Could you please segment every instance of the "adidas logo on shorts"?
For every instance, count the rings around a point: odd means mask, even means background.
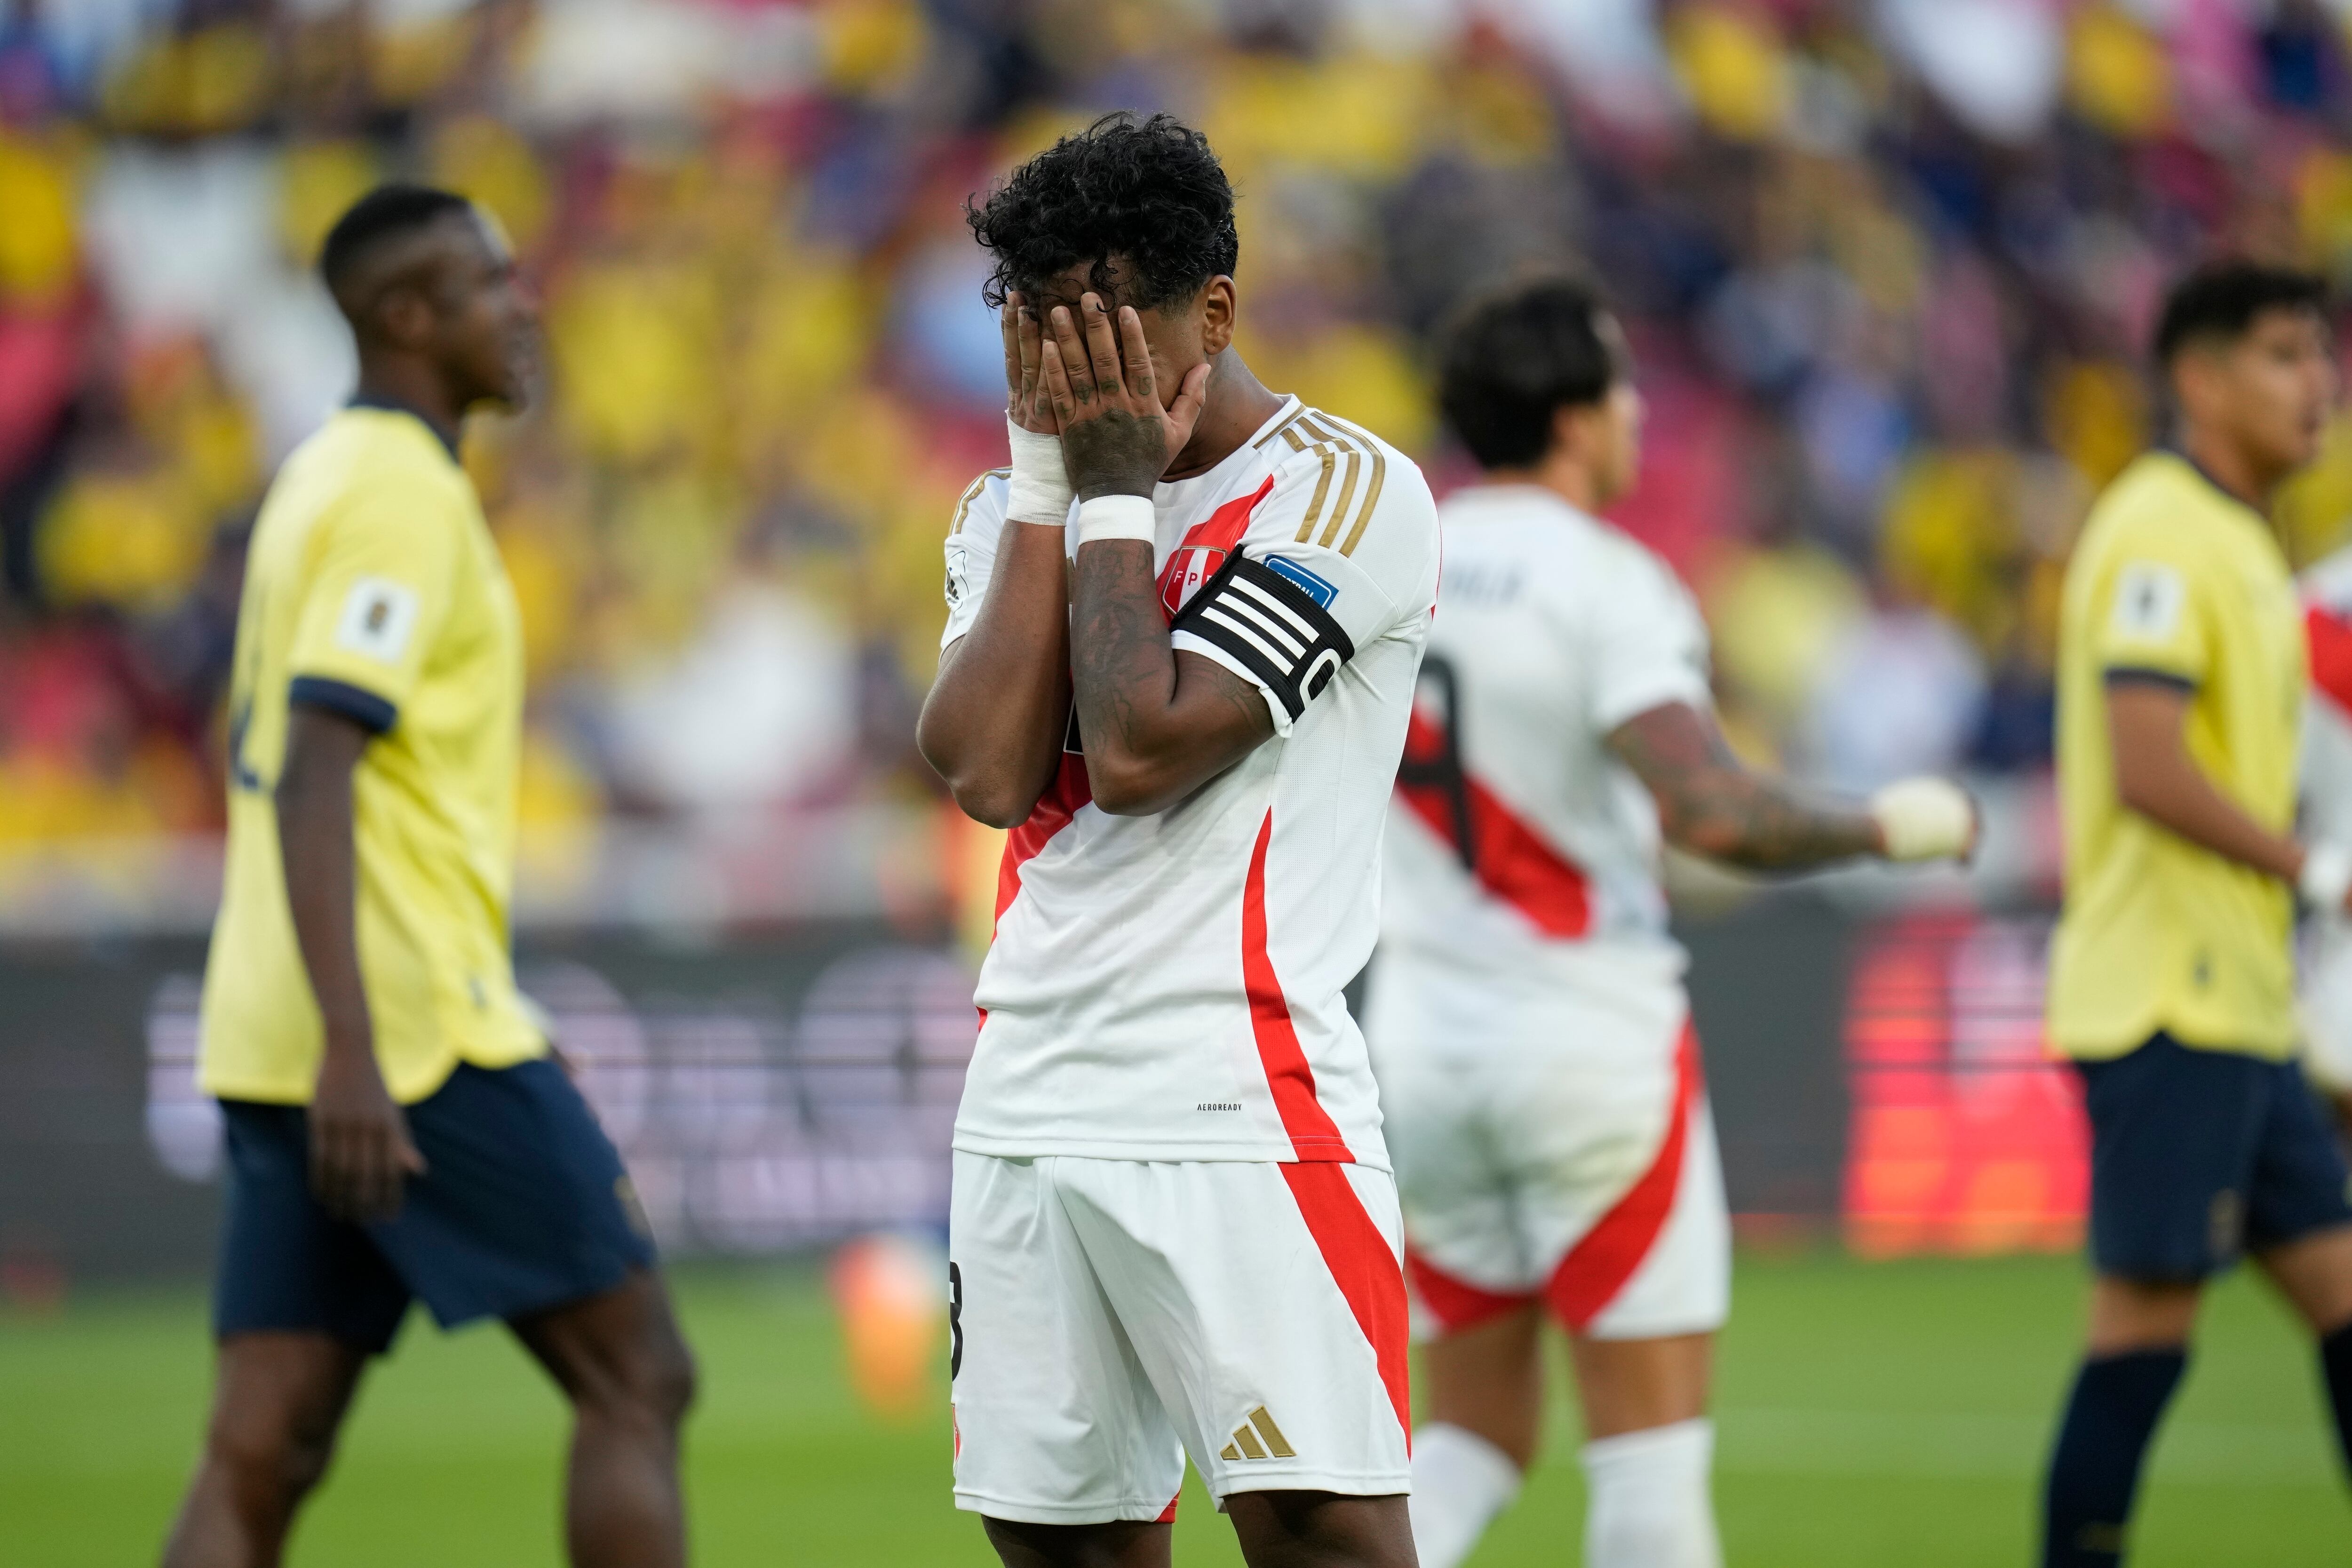
[[[1230,1461],[1295,1458],[1295,1451],[1265,1407],[1262,1405],[1253,1411],[1248,1420],[1233,1432],[1233,1440],[1221,1451],[1220,1458]]]

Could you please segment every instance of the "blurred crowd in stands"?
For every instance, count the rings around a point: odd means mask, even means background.
[[[349,393],[351,349],[308,265],[336,213],[380,178],[421,177],[472,194],[511,234],[546,303],[548,396],[523,417],[477,422],[467,449],[524,605],[534,694],[523,809],[537,823],[769,812],[926,794],[908,738],[942,617],[939,542],[960,489],[1003,456],[1001,352],[961,204],[1011,163],[1105,110],[1166,106],[1208,132],[1242,190],[1244,349],[1264,377],[1422,453],[1441,491],[1469,478],[1429,410],[1429,337],[1464,290],[1520,268],[1580,258],[1627,317],[1651,409],[1646,479],[1620,521],[1668,555],[1709,611],[1725,712],[1743,748],[1853,787],[1922,767],[2031,771],[2047,764],[2056,587],[2088,497],[2158,431],[2139,344],[2167,277],[2217,247],[2298,260],[2352,283],[2352,0],[0,0],[0,843],[208,827],[220,817],[220,712],[244,534],[273,465]],[[2352,430],[2281,508],[2299,562],[2333,546],[2352,513]]]

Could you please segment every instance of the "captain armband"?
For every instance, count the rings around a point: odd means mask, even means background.
[[[1171,633],[1189,636],[1216,649],[1276,697],[1294,721],[1356,651],[1351,639],[1328,609],[1337,591],[1316,574],[1279,557],[1255,560],[1238,553],[1186,604],[1171,626]]]

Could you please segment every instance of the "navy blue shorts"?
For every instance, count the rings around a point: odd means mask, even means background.
[[[2114,1060],[2079,1062],[2092,1131],[2091,1251],[2099,1272],[2140,1281],[2198,1280],[2231,1266],[2244,1250],[2263,1250],[2352,1220],[2347,1165],[2329,1120],[2296,1063],[2275,1063],[2232,1052],[2186,1047],[2161,1032],[2133,1052]]]
[[[619,1155],[561,1067],[541,1058],[500,1070],[461,1065],[434,1095],[404,1109],[410,1133],[429,1170],[407,1182],[402,1208],[394,1219],[362,1226],[333,1217],[314,1197],[309,1182],[306,1111],[300,1107],[224,1100],[228,1163],[227,1208],[215,1300],[215,1335],[263,1331],[320,1331],[375,1354],[388,1349],[413,1297],[422,1299],[443,1328],[486,1317],[510,1319],[603,1293],[654,1262],[655,1249]]]

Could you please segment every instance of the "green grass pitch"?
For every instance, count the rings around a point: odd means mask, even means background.
[[[2064,1259],[1868,1264],[1816,1257],[1743,1259],[1720,1372],[1718,1505],[1733,1568],[1967,1568],[2026,1563],[2035,1478],[2081,1310],[2079,1266]],[[706,1566],[989,1564],[977,1523],[950,1508],[945,1411],[898,1426],[865,1415],[842,1380],[838,1336],[814,1272],[686,1270],[678,1281],[683,1310],[702,1358],[706,1390],[688,1438],[695,1561]],[[194,1289],[89,1293],[56,1316],[0,1315],[0,1563],[14,1568],[115,1568],[152,1561],[195,1444],[208,1378],[202,1299]],[[296,1568],[553,1568],[562,1413],[556,1397],[495,1329],[443,1339],[419,1320],[364,1393],[334,1474],[312,1507],[290,1553]],[[2286,1568],[2352,1562],[2352,1520],[2306,1345],[2263,1289],[2242,1277],[2216,1290],[2188,1382],[2152,1462],[2134,1568],[2244,1563]],[[1571,1422],[1563,1415],[1529,1489],[1474,1560],[1480,1568],[1575,1563],[1581,1510]],[[1182,1568],[1239,1563],[1230,1534],[1194,1484],[1176,1531]]]

